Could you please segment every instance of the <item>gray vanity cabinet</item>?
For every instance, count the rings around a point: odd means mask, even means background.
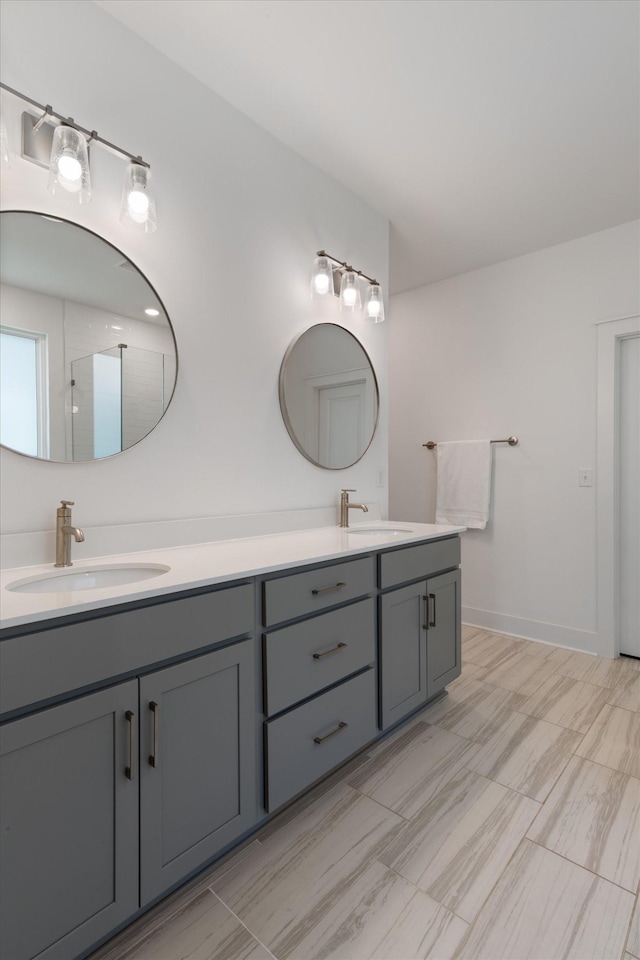
[[[134,913],[138,907],[138,796],[137,763],[138,682],[132,680],[3,725],[0,729],[0,839],[0,955],[3,960],[25,960],[33,957],[61,960],[76,956]]]
[[[375,557],[367,556],[265,580],[262,585],[263,607],[263,666],[265,721],[264,725],[265,807],[270,814],[376,738],[375,599]]]
[[[426,610],[425,592],[427,585],[423,582],[393,591],[380,598],[380,618],[381,642],[380,658],[381,728],[387,729],[408,714],[417,709],[428,699],[427,686]]]
[[[441,691],[461,673],[460,571],[458,567],[460,556],[460,538],[456,537],[381,553],[379,560],[379,580],[381,589],[387,591],[380,594],[379,656],[380,726],[385,730],[397,723]],[[420,581],[400,586],[402,580],[416,580],[421,577]]]
[[[255,821],[254,682],[252,641],[244,641],[140,678],[141,745],[140,774],[141,907],[147,904],[234,840]]]
[[[426,646],[427,674],[427,697],[431,698],[461,674],[461,608],[460,597],[461,577],[460,570],[454,570],[428,580],[426,586],[427,608],[427,642]]]

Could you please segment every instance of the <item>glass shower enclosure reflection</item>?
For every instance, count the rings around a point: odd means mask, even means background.
[[[110,456],[132,446],[149,433],[164,413],[170,399],[175,379],[175,357],[146,349],[120,344],[114,347],[81,358],[71,362],[71,378],[70,429],[68,436],[71,448],[69,460],[83,461]]]

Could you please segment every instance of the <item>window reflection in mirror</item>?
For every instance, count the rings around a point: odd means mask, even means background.
[[[324,323],[309,328],[291,344],[284,358],[280,373],[280,405],[285,425],[298,450],[314,464],[329,469],[343,469],[355,463],[364,455],[374,435],[377,422],[379,401],[376,377],[369,357],[361,343],[346,329],[336,324]]]
[[[68,221],[23,211],[1,212],[0,347],[2,361],[0,443],[26,455],[60,461],[83,461],[103,458],[125,450],[145,437],[164,415],[175,387],[177,360],[175,340],[167,314],[153,287],[126,256],[94,233]]]

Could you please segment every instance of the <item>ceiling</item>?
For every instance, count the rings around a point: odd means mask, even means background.
[[[639,107],[639,5],[633,0],[144,0],[95,0],[107,11],[287,145],[352,189],[391,221],[391,289],[402,291],[633,220],[639,215]]]

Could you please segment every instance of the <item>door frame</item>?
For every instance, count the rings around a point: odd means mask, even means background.
[[[605,657],[616,658],[620,651],[618,616],[619,593],[618,584],[619,550],[619,505],[618,482],[619,458],[618,428],[619,410],[619,373],[621,340],[640,334],[640,315],[597,322],[597,519],[596,523],[597,563],[597,627],[599,652]]]

